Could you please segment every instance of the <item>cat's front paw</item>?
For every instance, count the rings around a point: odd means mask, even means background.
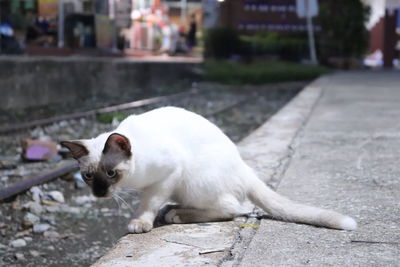
[[[128,225],[128,231],[131,233],[143,233],[148,232],[153,228],[153,224],[154,223],[139,219],[133,219]]]
[[[171,209],[169,212],[168,211],[164,217],[165,222],[170,223],[182,223],[182,222],[180,218],[176,209]]]

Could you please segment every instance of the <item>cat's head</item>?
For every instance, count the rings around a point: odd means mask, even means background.
[[[101,135],[94,139],[88,139],[72,141],[63,141],[59,144],[69,149],[73,157],[78,161],[82,176],[87,185],[91,188],[94,195],[98,197],[107,197],[111,196],[113,192],[121,181],[125,179],[129,172],[132,172],[133,167],[130,163],[132,156],[130,140],[125,136],[117,133],[113,133],[109,135],[105,134]]]

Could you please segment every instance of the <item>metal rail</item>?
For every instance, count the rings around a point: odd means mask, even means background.
[[[117,111],[130,109],[140,107],[159,102],[194,93],[194,91],[190,90],[187,91],[170,95],[150,98],[112,106],[81,112],[52,117],[53,118],[35,120],[18,124],[10,125],[6,125],[0,128],[0,134],[4,134],[13,132],[25,129],[33,128],[33,127],[46,125],[65,120],[69,120],[87,117],[95,116],[99,114],[109,113]]]
[[[6,200],[6,199],[23,192],[27,190],[36,185],[46,183],[59,177],[72,172],[79,170],[77,163],[70,163],[70,164],[54,169],[46,173],[30,178],[24,180],[13,185],[9,187],[0,189],[0,201]]]

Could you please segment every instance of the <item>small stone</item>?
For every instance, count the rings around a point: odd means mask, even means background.
[[[17,253],[14,255],[15,259],[20,261],[21,260],[25,260],[25,258],[23,254],[21,253]]]
[[[37,186],[35,186],[31,188],[30,191],[31,192],[33,201],[38,202],[40,202],[42,195],[43,197],[43,193],[42,190]]]
[[[0,179],[2,182],[7,182],[9,179],[9,177],[7,176],[2,176]]]
[[[48,206],[44,208],[46,209],[46,211],[50,213],[60,212],[58,211],[60,211],[60,207],[58,206]]]
[[[16,233],[15,236],[16,237],[22,237],[30,235],[32,233],[32,229],[26,229],[28,230],[21,231]]]
[[[54,246],[51,245],[46,248],[50,250],[55,250]]]
[[[59,191],[54,191],[56,190],[49,192],[48,194],[51,198],[52,199],[60,203],[64,203],[65,201],[63,194]]]
[[[39,252],[35,250],[30,250],[29,252],[32,257],[37,257],[41,255],[40,252]]]
[[[31,213],[27,213],[24,217],[22,223],[23,226],[26,227],[30,227],[36,223],[38,223],[40,220],[41,219],[37,216]]]
[[[27,244],[25,240],[23,239],[17,239],[15,240],[14,240],[10,242],[10,246],[14,248],[25,247]]]
[[[44,222],[48,223],[52,225],[56,225],[55,216],[51,215],[45,215],[41,217],[41,220]]]
[[[83,195],[85,196],[79,196],[74,199],[74,202],[79,205],[81,205],[85,204],[89,202],[95,201],[97,199],[93,196],[89,196]]]
[[[133,257],[133,254],[131,253],[129,253],[125,256],[128,257]]]
[[[63,206],[62,206],[60,210],[63,212],[67,213],[76,214],[80,214],[81,210],[77,207],[72,207],[65,205]]]
[[[39,204],[39,202],[35,202],[31,201],[24,204],[23,207],[27,209],[32,213],[36,215],[40,215],[44,210],[42,206],[42,205]]]
[[[59,239],[61,236],[58,232],[54,231],[45,231],[43,234],[43,235],[45,238],[54,239]]]
[[[7,246],[0,243],[0,250],[3,250],[7,248]]]
[[[50,228],[50,225],[48,224],[36,224],[34,225],[33,226],[33,232],[36,233],[42,233],[46,231]]]
[[[62,120],[64,121],[60,121],[59,123],[59,127],[67,127],[68,125],[68,121]]]
[[[23,207],[21,206],[19,202],[13,202],[12,204],[12,208],[15,210],[22,210]]]
[[[31,242],[33,240],[32,237],[27,237],[29,236],[25,237],[24,236],[24,240],[27,242]]]

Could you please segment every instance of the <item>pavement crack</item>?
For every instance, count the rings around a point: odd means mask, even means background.
[[[367,240],[350,240],[351,243],[359,243],[376,244],[385,244],[396,245],[400,245],[400,242],[381,241]]]
[[[195,245],[184,243],[185,242],[174,241],[163,238],[159,238],[162,240],[166,242],[171,243],[182,245],[189,246],[189,247],[193,247],[201,249],[205,249],[203,248]]]

